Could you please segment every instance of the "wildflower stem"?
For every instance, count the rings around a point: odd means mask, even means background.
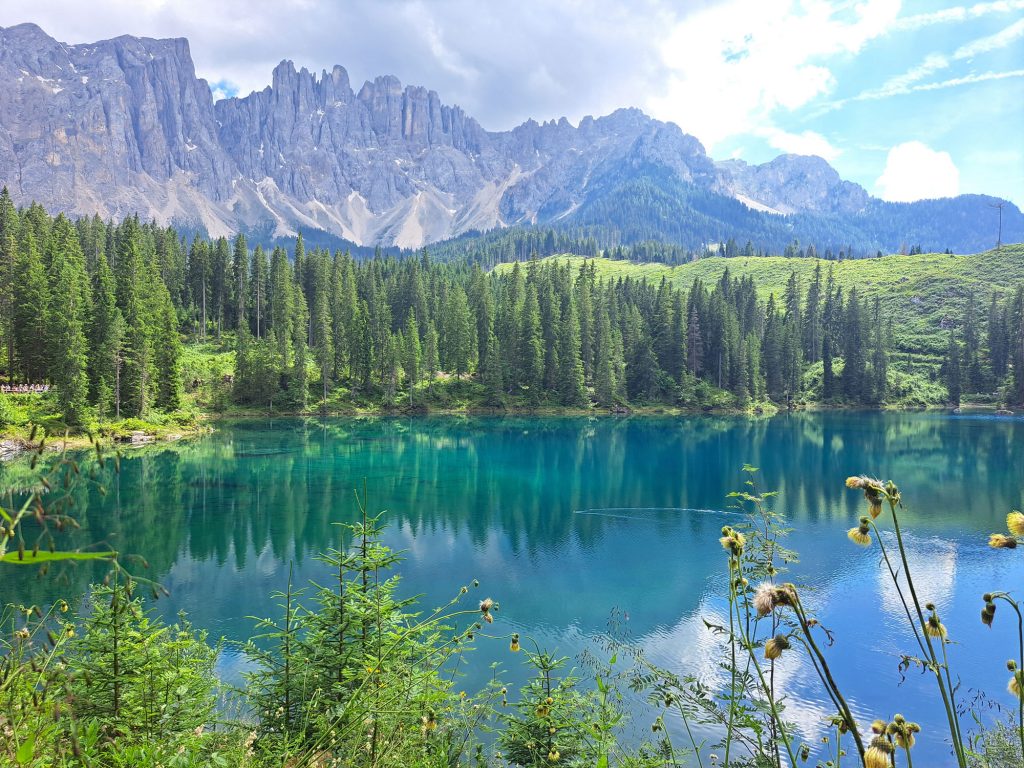
[[[734,557],[729,557],[729,635],[731,661],[730,666],[731,677],[728,725],[727,723],[724,763],[724,768],[729,768],[730,762],[730,753],[734,723],[734,718],[737,705],[736,698],[736,687],[737,667],[734,616],[734,610],[737,598],[736,593],[734,569]]]
[[[918,643],[922,655],[927,656],[928,653],[910,609],[903,591],[899,583],[898,575],[890,559],[880,532],[872,519],[870,523],[877,537],[882,554],[911,628]]]
[[[813,637],[808,619],[799,596],[794,589],[794,610],[803,633],[809,645],[821,668],[827,688],[831,690],[849,729],[852,734],[862,761],[865,754],[865,748],[850,707],[841,693],[824,656]]]
[[[741,627],[741,641],[748,654],[748,658],[753,665],[762,689],[767,697],[772,719],[778,726],[779,734],[788,754],[791,766],[797,766],[797,760],[792,748],[791,743],[771,689],[755,653],[753,646],[749,638]],[[736,612],[736,618],[740,620],[740,626],[742,627],[742,616],[739,615],[740,607],[735,588],[736,576],[732,571],[733,567],[733,559],[730,559],[730,592],[733,599],[730,608]],[[730,627],[734,622],[730,615]],[[735,661],[732,666],[735,668]]]
[[[1018,650],[1019,656],[1018,669],[1024,669],[1024,619],[1018,602],[1005,593],[998,593],[993,596],[996,599],[1001,599],[1008,603],[1015,612],[1018,620]],[[1024,696],[1018,696],[1018,731],[1021,745],[1022,763],[1024,765]]]
[[[903,539],[896,511],[897,505],[890,499],[890,506],[898,547],[908,586],[917,615],[927,648],[930,660],[934,666],[934,671],[946,712],[954,748],[960,768],[967,768],[966,760],[960,735],[958,719],[955,710],[952,706],[950,694],[946,690],[935,651],[926,629],[927,624],[914,584],[910,571]]]
[[[697,761],[698,768],[703,768],[700,752],[692,732],[688,717],[681,701],[679,701],[677,707],[679,712]],[[673,751],[673,764],[675,765],[674,749]]]

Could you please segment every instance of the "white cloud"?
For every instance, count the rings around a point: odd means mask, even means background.
[[[966,60],[982,54],[1001,49],[1013,43],[1024,36],[1024,19],[1021,19],[995,34],[974,40],[958,48],[954,54],[954,60]]]
[[[882,99],[919,91],[936,90],[959,85],[1017,76],[1016,72],[975,74],[936,83],[921,84],[921,81],[936,73],[949,68],[954,62],[970,60],[980,55],[1005,48],[1024,36],[1024,18],[997,33],[973,40],[960,46],[951,56],[935,53],[929,54],[921,63],[904,73],[891,78],[877,88],[865,90],[853,97],[834,101],[825,106],[821,112],[834,110],[850,102]]]
[[[826,62],[836,54],[857,54],[869,41],[885,33],[900,10],[900,0],[864,0],[851,5],[810,0],[731,0],[688,15],[672,29],[661,47],[662,61],[670,73],[663,93],[649,99],[647,106],[655,116],[675,121],[686,131],[694,134],[712,149],[725,138],[771,127],[776,114],[798,109],[834,89],[835,79]]]
[[[1024,9],[1024,0],[1002,0],[995,2],[984,2],[969,6],[957,6],[933,12],[899,18],[892,24],[891,31],[910,31],[941,23],[961,22],[995,13],[1008,13],[1018,10]]]
[[[934,150],[920,141],[910,141],[892,147],[888,154],[885,169],[875,183],[875,193],[883,199],[898,202],[909,202],[914,200],[957,196],[959,192],[959,171],[948,152]]]
[[[834,146],[823,136],[816,132],[808,130],[798,133],[788,132],[772,127],[755,130],[756,134],[762,136],[772,147],[785,153],[803,155],[816,155],[830,162],[834,161],[843,151]]]

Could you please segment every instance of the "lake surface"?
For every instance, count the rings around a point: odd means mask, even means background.
[[[863,498],[843,487],[846,476],[865,472],[898,482],[908,508],[902,518],[922,599],[935,601],[955,643],[949,648],[964,702],[984,690],[992,703],[1016,709],[1006,686],[1005,660],[1014,655],[1015,628],[1004,605],[990,630],[979,621],[982,592],[1002,588],[1024,595],[1024,551],[989,550],[986,534],[1003,530],[1007,511],[1024,508],[1024,418],[832,412],[791,414],[758,420],[725,417],[539,418],[440,418],[249,422],[222,424],[214,435],[129,456],[105,497],[82,493],[82,541],[106,540],[121,551],[142,554],[172,596],[155,604],[167,618],[182,609],[214,638],[243,639],[253,632],[250,617],[276,615],[271,592],[284,588],[291,564],[297,584],[324,574],[314,555],[340,542],[336,522],[356,520],[353,489],[367,483],[371,510],[384,510],[388,544],[405,551],[404,592],[425,595],[426,607],[442,604],[474,578],[502,607],[493,631],[521,633],[570,657],[599,645],[614,610],[625,634],[665,667],[715,678],[720,654],[701,619],[723,616],[724,554],[716,541],[723,523],[736,521],[726,494],[742,487],[744,463],[759,467],[758,483],[781,493],[777,503],[793,528],[787,544],[802,556],[787,578],[805,586],[804,599],[837,637],[829,653],[836,675],[862,721],[901,713],[925,726],[914,755],[925,765],[949,765],[941,706],[933,694],[934,680],[911,672],[904,682],[897,668],[901,653],[914,650],[899,604],[880,567],[878,546],[863,551],[845,538],[863,510]],[[777,675],[790,698],[789,713],[816,748],[831,710],[808,665],[788,653]],[[80,595],[94,572],[77,568],[61,582],[5,572],[2,600],[28,602]],[[498,658],[509,672],[510,688],[523,679],[522,658],[508,653],[505,639],[480,639],[473,666],[460,684],[471,690],[486,678],[488,662]],[[237,678],[244,660],[230,651],[221,660],[222,674]],[[638,704],[637,733],[649,732],[650,718]],[[25,468],[0,468],[5,483]]]

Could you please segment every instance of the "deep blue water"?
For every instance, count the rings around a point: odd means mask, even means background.
[[[482,638],[462,686],[481,686],[491,661],[500,660],[512,687],[522,678],[521,657],[507,653],[507,633],[516,631],[569,657],[596,650],[614,612],[621,632],[659,664],[716,681],[721,651],[701,620],[722,616],[726,561],[717,539],[723,522],[737,522],[727,493],[743,486],[743,464],[755,465],[760,486],[780,492],[776,505],[793,529],[786,543],[802,557],[785,578],[804,586],[804,600],[836,636],[828,653],[836,674],[863,721],[901,713],[925,726],[914,756],[925,765],[949,764],[942,711],[929,677],[898,672],[899,656],[913,651],[913,641],[874,547],[864,551],[845,538],[863,510],[863,499],[843,486],[846,476],[863,472],[895,480],[903,490],[911,565],[924,600],[936,603],[953,640],[949,652],[964,704],[984,690],[988,706],[1016,707],[1006,688],[1005,660],[1015,654],[1015,632],[1004,609],[991,630],[980,623],[981,593],[998,588],[1024,593],[1024,551],[989,550],[986,534],[1003,530],[1006,512],[1024,507],[1024,419],[963,415],[830,412],[792,414],[757,420],[721,417],[545,418],[441,418],[250,422],[222,424],[214,435],[129,456],[106,498],[92,493],[81,499],[84,541],[108,540],[121,551],[146,555],[151,575],[172,591],[156,608],[169,617],[183,609],[215,638],[243,639],[253,631],[250,617],[274,614],[273,590],[284,588],[290,563],[300,584],[323,573],[315,553],[339,543],[337,521],[355,520],[353,489],[367,483],[371,510],[385,510],[388,544],[405,551],[404,592],[424,595],[427,606],[441,604],[474,578],[502,605],[493,640]],[[809,666],[791,652],[780,662],[776,680],[789,697],[788,713],[817,748],[830,707]],[[92,573],[74,570],[63,583],[18,574],[3,585],[4,601],[36,601],[82,593]],[[223,675],[238,677],[243,661],[229,650],[220,661]],[[637,702],[634,733],[649,732],[650,716]]]

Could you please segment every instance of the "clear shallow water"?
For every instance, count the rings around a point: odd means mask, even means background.
[[[714,678],[720,654],[700,619],[723,614],[724,556],[716,540],[729,517],[727,494],[742,485],[745,462],[760,467],[759,483],[781,492],[779,503],[794,529],[787,543],[802,555],[788,578],[807,587],[804,599],[838,638],[828,653],[840,683],[864,721],[901,712],[926,727],[914,756],[937,767],[950,763],[942,738],[944,718],[930,679],[912,672],[901,682],[899,656],[914,649],[897,601],[882,573],[877,547],[862,551],[844,536],[862,512],[862,498],[842,487],[845,476],[863,472],[897,480],[904,492],[912,562],[923,600],[934,600],[956,643],[949,649],[965,701],[984,689],[995,703],[1013,708],[1004,663],[1014,653],[1009,611],[1001,610],[991,631],[978,620],[982,592],[1000,588],[1024,593],[1024,551],[990,551],[987,533],[1003,529],[1006,512],[1024,507],[1024,419],[925,414],[823,413],[782,415],[765,421],[736,418],[439,418],[225,423],[210,438],[158,448],[127,458],[109,495],[85,494],[80,503],[85,541],[108,540],[121,551],[145,555],[150,572],[173,593],[155,606],[169,618],[182,609],[214,638],[244,639],[253,631],[250,617],[275,615],[271,592],[284,587],[291,562],[297,584],[323,574],[315,553],[339,543],[336,522],[354,520],[353,489],[366,479],[372,510],[386,510],[388,544],[405,551],[404,590],[439,606],[474,578],[502,605],[494,631],[517,631],[570,657],[592,647],[618,610],[623,631],[658,663]],[[778,677],[790,697],[789,712],[815,747],[830,709],[809,667],[789,654]],[[2,601],[41,601],[80,594],[94,573],[80,569],[66,572],[64,582],[40,581],[23,572],[4,576]],[[489,661],[500,659],[513,686],[522,677],[521,658],[507,653],[507,639],[480,640],[474,664],[461,683],[471,691],[486,678]],[[225,675],[238,676],[242,659],[228,652],[220,664]],[[640,712],[635,729],[646,731],[650,718]],[[4,467],[0,479],[6,481],[20,470]]]

